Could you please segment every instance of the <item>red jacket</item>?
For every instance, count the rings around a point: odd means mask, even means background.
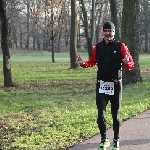
[[[126,69],[128,70],[132,70],[134,67],[134,62],[129,50],[128,49],[127,47],[123,42],[121,46],[122,59],[125,58],[126,54],[129,58],[129,62],[130,63],[126,64],[123,63]],[[90,67],[97,66],[96,53],[96,44],[93,48],[91,57],[90,58],[90,59],[84,62],[82,66],[81,64],[81,67],[86,68]]]

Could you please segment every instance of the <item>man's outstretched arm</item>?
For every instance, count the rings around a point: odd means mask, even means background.
[[[81,67],[86,68],[90,67],[97,66],[96,53],[96,46],[94,46],[92,52],[92,54],[89,60],[85,61],[83,61],[81,57],[80,56],[80,55],[77,56],[76,63],[80,64]]]

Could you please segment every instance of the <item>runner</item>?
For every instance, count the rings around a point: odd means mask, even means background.
[[[80,56],[81,55],[78,55],[76,61],[81,67],[86,68],[96,66],[98,67],[97,75],[96,92],[96,102],[98,113],[97,123],[100,131],[101,139],[100,148],[99,146],[98,150],[104,150],[111,145],[106,135],[106,122],[105,117],[106,107],[108,103],[109,100],[111,104],[111,110],[113,121],[113,128],[114,134],[113,145],[113,149],[111,150],[120,150],[119,147],[119,141],[120,119],[120,110],[122,98],[122,62],[127,70],[132,70],[134,67],[134,62],[130,53],[130,52],[125,44],[115,40],[114,38],[115,32],[115,27],[113,23],[111,22],[105,22],[103,26],[103,33],[104,37],[102,41],[96,44],[93,48],[92,54],[89,60],[85,61],[84,62]]]

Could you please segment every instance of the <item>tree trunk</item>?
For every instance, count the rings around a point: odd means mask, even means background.
[[[55,31],[51,30],[51,44],[53,45],[51,45],[52,59],[52,63],[55,63],[54,54],[54,32]],[[54,22],[54,16],[53,7],[51,10],[51,20],[52,24],[51,25],[53,30]]]
[[[8,37],[12,36],[11,35],[11,33],[12,31],[10,26],[8,29]],[[10,38],[8,42],[9,48],[12,48],[12,42]]]
[[[148,39],[149,35],[149,12],[148,14],[149,9],[149,5],[147,4],[149,4],[148,0],[145,0],[147,1],[143,4],[144,10],[144,27],[145,41],[145,48],[144,52],[147,53],[149,52],[149,45],[148,47],[149,43],[149,37]]]
[[[84,1],[82,0],[80,0],[82,10],[83,16],[83,21],[85,36],[87,41],[88,51],[89,59],[92,53],[92,49],[93,47],[92,43],[92,39],[90,38],[89,29],[87,17],[87,13],[85,7]]]
[[[22,50],[22,28],[20,26],[20,40],[19,38],[20,42],[20,47]]]
[[[6,12],[3,0],[0,0],[0,11],[1,27],[1,46],[3,53],[3,65],[4,81],[4,86],[6,87],[10,87],[14,86],[13,82],[12,81],[11,71],[10,60],[10,56],[8,44],[8,24],[6,14]]]
[[[100,42],[99,41],[99,37],[101,26],[100,26],[102,14],[101,11],[100,11],[98,15],[97,23],[96,26],[96,30],[95,35],[96,33],[96,43]],[[103,7],[105,6],[101,5],[100,8],[100,10],[103,10]]]
[[[119,27],[117,13],[117,0],[110,0],[111,16],[111,20],[115,25],[115,38],[116,40],[120,40],[121,39],[119,35]]]
[[[140,48],[139,41],[140,32],[139,27],[139,11],[140,9],[139,4],[139,0],[123,0],[123,7],[122,24],[122,40],[128,47],[134,60],[135,64],[135,66],[133,70],[131,71],[127,71],[123,66],[123,84],[134,83],[138,83],[136,82],[142,81],[142,77],[140,75],[139,57],[139,52]]]
[[[91,45],[93,46],[94,45],[95,35],[95,0],[92,0],[92,10],[91,23]]]
[[[76,4],[76,0],[71,0],[71,27],[70,42],[70,62],[71,64],[70,69],[75,69],[77,66],[78,65],[74,62],[76,62],[77,50],[77,19]]]
[[[26,44],[26,49],[29,50],[29,31],[30,25],[29,27],[30,20],[29,22],[30,11],[29,13],[30,5],[28,1],[27,2],[27,34],[26,41],[27,39]]]

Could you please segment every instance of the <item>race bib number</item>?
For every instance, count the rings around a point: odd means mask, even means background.
[[[109,94],[110,95],[114,95],[114,82],[105,82],[101,80],[100,79],[100,84],[99,93]]]

